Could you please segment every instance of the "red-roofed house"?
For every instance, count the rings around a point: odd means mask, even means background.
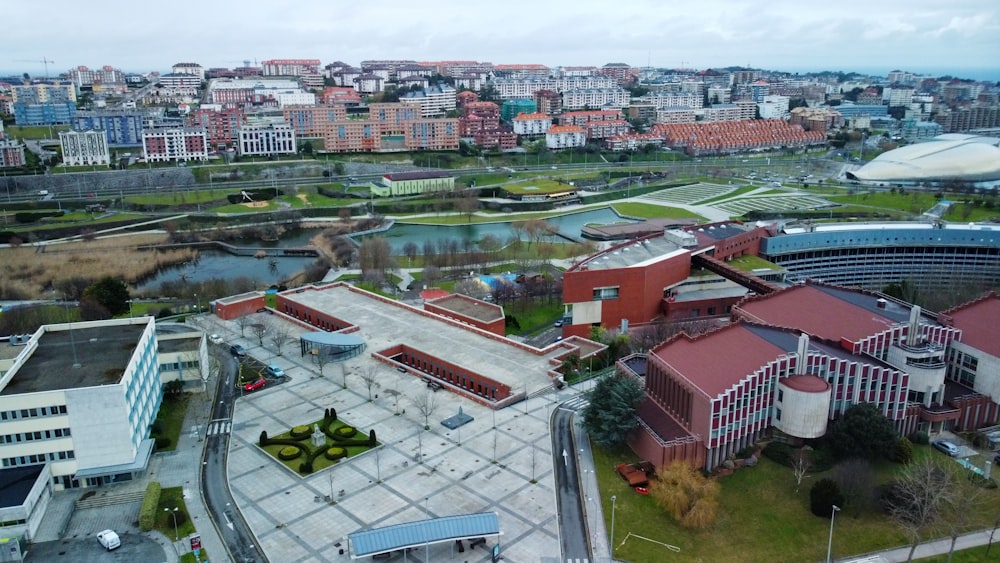
[[[546,146],[550,149],[561,149],[581,147],[585,146],[586,142],[586,131],[581,127],[574,125],[559,125],[551,126],[546,132]]]

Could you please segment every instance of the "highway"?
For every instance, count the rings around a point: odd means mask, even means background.
[[[207,436],[203,456],[201,475],[202,494],[211,518],[221,538],[226,545],[231,560],[237,563],[254,563],[267,561],[262,549],[257,545],[254,537],[236,506],[230,491],[227,473],[227,458],[230,433],[224,432]],[[235,402],[239,395],[236,391],[237,359],[227,355],[218,379],[216,394],[209,422],[231,421]]]

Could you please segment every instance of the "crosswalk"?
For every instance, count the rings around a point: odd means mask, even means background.
[[[561,404],[560,408],[575,411],[579,410],[583,408],[589,404],[589,399],[584,396],[579,396],[572,399]]]
[[[208,436],[226,434],[231,433],[232,423],[229,419],[221,419],[219,420],[214,420],[209,423],[207,434]]]

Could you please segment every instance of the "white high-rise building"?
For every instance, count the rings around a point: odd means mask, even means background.
[[[63,131],[59,133],[59,137],[62,150],[63,164],[73,166],[110,165],[110,155],[106,132],[102,130],[87,130],[85,131]]]
[[[790,98],[786,96],[776,95],[768,95],[763,97],[762,101],[757,104],[761,119],[786,119],[789,114],[789,102]]]
[[[240,156],[259,156],[289,154],[296,154],[295,130],[288,123],[263,123],[261,124],[250,124],[241,126],[238,130],[238,139],[237,146]]]

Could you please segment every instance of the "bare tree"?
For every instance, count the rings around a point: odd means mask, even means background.
[[[347,388],[347,385],[346,380],[347,382],[348,369],[346,364],[341,364],[342,370],[342,388],[345,389]]]
[[[409,241],[404,244],[403,248],[403,252],[408,261],[408,267],[412,267],[412,263],[413,259],[417,256],[419,250],[417,244],[411,241]]]
[[[463,193],[463,196],[455,202],[456,209],[467,217],[467,222],[471,222],[471,217],[478,209],[479,205],[479,201],[474,192],[469,192]]]
[[[366,386],[368,393],[368,400],[372,402],[372,388],[378,385],[377,381],[380,374],[380,366],[377,364],[372,364],[365,367],[360,371],[359,375]]]
[[[384,237],[377,236],[364,239],[360,247],[358,256],[360,268],[365,271],[373,270],[384,274],[389,270],[395,268],[389,243]]]
[[[330,361],[329,357],[322,348],[313,350],[313,359],[319,369],[319,373],[320,377],[324,376],[323,370],[325,365]]]
[[[398,403],[398,399],[400,395],[399,391],[395,389],[388,388],[384,390],[385,394],[390,396],[393,400],[394,412],[395,415],[399,415]]]
[[[269,324],[268,331],[271,343],[275,346],[277,356],[282,356],[282,347],[291,340],[290,333],[290,328],[284,323],[271,321]]]
[[[924,460],[907,465],[899,474],[883,497],[883,502],[887,512],[908,537],[911,546],[907,561],[912,561],[916,547],[920,544],[924,535],[939,519],[942,509],[956,491],[952,475],[934,461]]]
[[[490,288],[478,280],[471,278],[459,280],[455,285],[455,293],[468,296],[473,298],[482,300],[483,299],[490,294]]]
[[[424,429],[429,431],[429,423],[428,421],[435,411],[437,407],[435,397],[430,390],[424,394],[409,398],[419,414],[423,416],[425,424]]]
[[[956,542],[959,536],[977,528],[974,518],[983,512],[989,506],[984,487],[986,481],[977,481],[978,476],[970,471],[955,476],[955,494],[945,497],[942,515],[940,521],[951,540],[947,559],[948,563],[952,561]]]
[[[263,338],[267,331],[267,325],[259,317],[250,324],[251,331],[253,336],[257,338],[259,346],[263,346]]]
[[[439,267],[432,265],[425,265],[422,278],[425,286],[427,288],[434,286],[443,277]]]
[[[245,315],[238,317],[235,321],[241,333],[241,337],[245,337],[245,330],[251,323],[251,319],[249,315]]]
[[[801,448],[794,454],[792,466],[796,484],[796,493],[798,492],[802,482],[812,467],[812,463],[810,459],[809,452],[805,448]]]

